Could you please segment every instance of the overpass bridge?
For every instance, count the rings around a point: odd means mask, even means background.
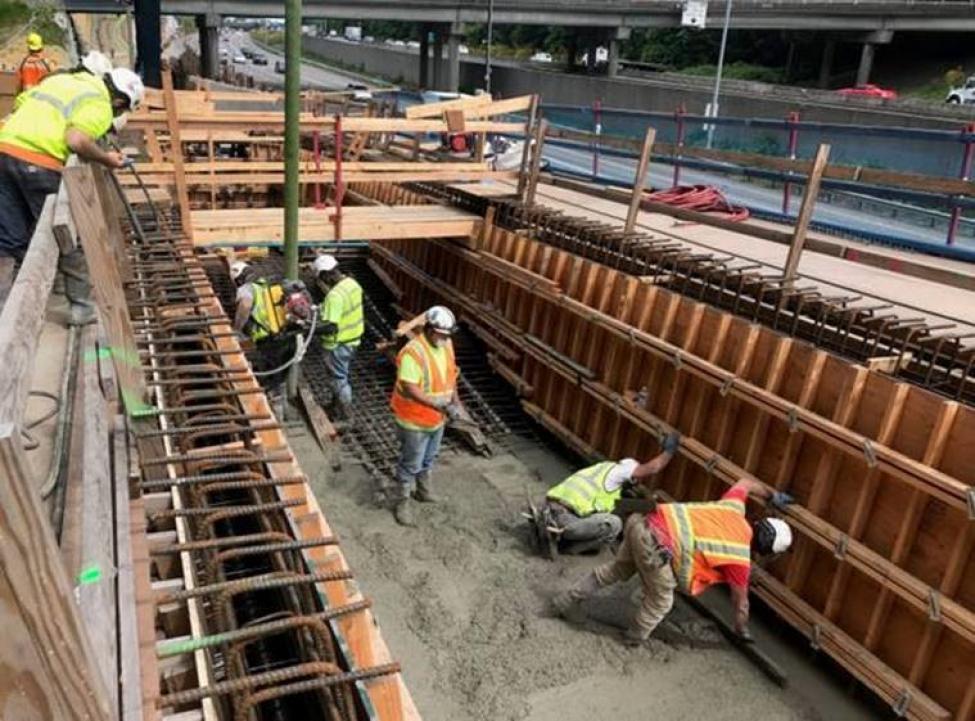
[[[732,27],[742,29],[811,30],[833,32],[841,40],[863,43],[857,82],[868,82],[876,45],[890,42],[894,32],[909,31],[944,32],[975,31],[975,0],[710,0],[704,26],[713,27],[722,25],[728,1],[733,1]],[[681,24],[685,0],[493,0],[494,24],[527,24],[578,28],[578,37],[588,49],[605,44],[609,49],[608,75],[617,74],[620,43],[636,28],[676,27]],[[429,87],[456,91],[459,77],[459,49],[463,24],[486,22],[490,0],[342,0],[303,0],[303,18],[398,20],[418,23],[429,31],[421,33],[425,46],[429,37],[433,38],[434,73],[447,50],[447,76],[424,84]],[[115,13],[130,11],[134,1],[137,16],[165,14],[196,16],[200,30],[204,72],[217,70],[218,28],[222,17],[280,17],[284,13],[282,0],[64,0],[68,12]],[[427,78],[429,47],[420,52],[421,78]],[[143,35],[151,29],[140,29],[140,47],[156,47],[151,38]],[[831,40],[824,55],[824,66],[832,60]]]

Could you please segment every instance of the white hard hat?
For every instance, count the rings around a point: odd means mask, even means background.
[[[772,546],[772,553],[782,553],[789,549],[793,540],[793,535],[790,526],[783,520],[776,518],[767,518],[766,520],[775,532],[775,537]]]
[[[111,61],[102,53],[96,50],[92,50],[85,55],[81,61],[81,65],[90,73],[100,78],[112,72],[113,68]]]
[[[621,485],[632,478],[633,473],[639,465],[638,461],[632,458],[624,458],[617,462],[610,471],[607,477],[607,482],[614,482],[610,485],[617,486]]]
[[[117,90],[128,98],[129,102],[129,110],[136,110],[142,102],[145,94],[145,90],[144,85],[140,77],[134,72],[126,68],[114,68],[108,74],[112,83]]]
[[[232,280],[236,282],[249,268],[248,263],[239,260],[231,263],[230,268],[230,275]]]
[[[434,306],[427,310],[425,315],[426,323],[435,330],[442,333],[449,334],[454,332],[456,324],[455,316],[449,309],[443,306]]]
[[[117,133],[121,132],[125,128],[127,124],[128,118],[128,113],[122,113],[121,115],[114,117],[112,122],[113,130]]]
[[[338,265],[338,261],[334,256],[327,254],[323,254],[316,257],[313,264],[313,267],[316,273],[328,272],[334,270]]]

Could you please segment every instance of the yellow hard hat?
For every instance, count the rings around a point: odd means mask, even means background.
[[[38,51],[43,49],[43,40],[40,34],[34,32],[27,35],[27,46],[30,51]]]

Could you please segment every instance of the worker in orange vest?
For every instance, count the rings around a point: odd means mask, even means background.
[[[438,500],[433,491],[430,473],[439,451],[447,418],[457,417],[461,408],[456,389],[457,370],[451,337],[456,327],[455,317],[447,307],[435,306],[426,311],[424,329],[400,351],[397,357],[397,376],[390,402],[398,427],[401,449],[396,469],[396,479],[394,516],[400,525],[415,526],[412,499],[425,503],[434,503]]]
[[[772,507],[781,510],[794,501],[788,494],[770,489],[757,481],[742,479],[728,490],[718,501],[698,503],[678,503],[658,504],[648,515],[632,514],[626,521],[623,541],[614,560],[593,570],[570,589],[552,599],[555,612],[564,617],[575,618],[579,603],[604,586],[628,580],[636,573],[640,575],[643,597],[632,627],[623,634],[625,645],[641,645],[673,607],[675,589],[695,597],[714,584],[728,583],[735,611],[734,628],[744,641],[752,641],[747,626],[749,613],[748,590],[752,555],[769,556],[785,552],[792,543],[792,530],[782,519],[766,517],[750,525],[744,512],[749,494],[768,501]]]
[[[51,72],[52,68],[49,61],[43,54],[43,39],[37,32],[31,32],[27,38],[27,45],[28,53],[24,58],[18,70],[19,92],[23,92],[39,84],[41,80]]]

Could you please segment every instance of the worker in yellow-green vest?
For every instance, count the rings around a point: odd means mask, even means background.
[[[596,551],[618,537],[622,530],[622,519],[613,512],[627,485],[640,483],[662,471],[674,456],[680,444],[680,434],[672,433],[663,438],[661,454],[642,464],[631,458],[625,458],[617,462],[604,461],[578,471],[548,491],[543,512],[547,517],[546,522],[559,530],[559,549],[561,553],[576,554]]]
[[[101,77],[85,72],[50,75],[17,98],[14,111],[0,130],[0,255],[20,261],[26,251],[47,194],[57,193],[61,170],[71,153],[111,168],[121,168],[127,162],[121,153],[104,151],[96,142],[112,128],[114,118],[138,107],[144,97],[144,86],[138,75],[126,68],[116,68]]]
[[[252,278],[254,274],[247,262],[234,260],[230,267],[230,275],[237,287],[234,329],[249,337],[254,345],[254,370],[261,373],[281,367],[293,351],[293,343],[283,334],[288,325],[285,289],[281,283],[273,282],[260,277]],[[282,372],[268,378],[263,384],[269,388],[280,384],[284,377]]]
[[[335,420],[348,422],[351,418],[352,390],[350,379],[351,365],[365,330],[362,292],[362,288],[356,280],[343,274],[334,256],[325,254],[317,256],[313,265],[319,280],[329,289],[321,304],[319,319],[323,331],[322,342],[325,358],[325,365],[330,375],[333,397],[331,412]]]

